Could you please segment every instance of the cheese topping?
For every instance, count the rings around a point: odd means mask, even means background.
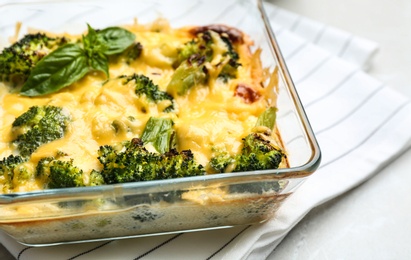
[[[40,146],[24,165],[33,169],[41,158],[55,156],[59,153],[73,160],[74,164],[84,171],[85,180],[93,169],[99,171],[103,165],[97,160],[99,146],[116,143],[141,136],[149,117],[172,118],[177,136],[177,150],[191,150],[196,161],[203,165],[207,165],[215,150],[224,150],[233,155],[241,150],[242,140],[255,126],[258,117],[269,106],[275,105],[275,94],[272,87],[263,87],[262,82],[266,79],[259,60],[259,50],[254,55],[250,51],[251,42],[244,34],[241,42],[236,42],[232,45],[239,57],[236,77],[227,80],[218,76],[229,61],[224,55],[229,51],[217,32],[211,30],[213,56],[212,60],[204,63],[209,77],[206,84],[199,84],[189,89],[186,95],[174,95],[174,111],[170,113],[163,110],[172,103],[167,99],[157,103],[147,101],[145,97],[136,96],[133,82],[125,84],[120,75],[142,74],[150,78],[162,91],[166,91],[175,71],[175,64],[178,48],[195,38],[190,27],[172,29],[165,20],[159,20],[147,25],[136,24],[124,27],[136,35],[136,39],[143,47],[140,57],[130,62],[125,62],[120,58],[110,58],[109,69],[110,80],[101,72],[92,72],[70,86],[52,94],[35,97],[29,97],[11,92],[5,84],[0,83],[1,106],[0,113],[0,156],[3,158],[16,153],[16,148],[12,143],[14,136],[12,126],[14,120],[33,106],[50,105],[64,108],[71,116],[70,123],[63,137]],[[3,192],[28,191],[41,189],[45,186],[40,180],[32,177],[21,184],[16,184],[12,190]],[[68,36],[74,38],[79,36]]]

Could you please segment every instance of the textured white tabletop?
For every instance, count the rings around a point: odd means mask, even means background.
[[[371,179],[342,196],[310,212],[289,234],[270,256],[270,259],[411,259],[410,235],[411,225],[411,191],[409,183],[411,183],[411,151],[408,151]],[[380,46],[379,51],[372,61],[368,73],[378,79],[411,98],[411,15],[411,2],[407,0],[381,0],[377,1],[367,0],[348,0],[344,1],[330,0],[270,0],[276,5],[296,13],[339,28],[369,39],[378,42]]]

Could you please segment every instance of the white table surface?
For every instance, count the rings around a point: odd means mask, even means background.
[[[293,229],[271,255],[269,259],[375,259],[411,259],[411,170],[411,150],[409,150],[392,163],[383,169],[371,179],[340,197],[313,210]],[[372,61],[371,66],[368,73],[378,79],[407,96],[411,98],[411,0],[347,0],[343,1],[331,0],[270,0],[277,6],[378,42],[380,46],[379,51]]]
[[[270,256],[269,259],[401,259],[411,259],[411,174],[408,168],[411,164],[411,149],[368,181],[338,198],[310,212],[289,234]],[[380,50],[373,60],[369,73],[405,95],[411,97],[411,0],[347,0],[343,1],[331,0],[270,0],[275,4],[280,7],[342,29],[375,41],[380,44]],[[4,248],[0,248],[0,259],[13,259]]]

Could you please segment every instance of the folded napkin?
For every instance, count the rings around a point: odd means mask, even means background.
[[[289,231],[313,208],[347,191],[369,178],[402,152],[410,145],[411,133],[407,126],[411,125],[411,103],[409,99],[397,93],[364,72],[377,48],[377,44],[348,33],[286,11],[266,2],[267,12],[284,56],[321,148],[323,157],[321,166],[281,207],[274,218],[262,224],[209,231],[150,237],[36,248],[20,245],[4,233],[0,233],[0,241],[17,259],[206,259],[265,259]]]

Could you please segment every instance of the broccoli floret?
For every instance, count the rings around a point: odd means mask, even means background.
[[[13,143],[17,148],[22,156],[26,157],[31,155],[38,147],[42,145],[63,137],[70,119],[70,116],[61,107],[49,106],[33,106],[14,121],[12,125],[12,131],[15,137]]]
[[[63,37],[61,38],[55,38],[47,36],[41,32],[36,34],[30,34],[26,35],[20,40],[2,51],[0,55],[0,81],[13,82],[13,83],[24,82],[29,75],[32,69],[43,57],[63,44],[67,43],[67,39]]]
[[[237,77],[237,68],[241,65],[238,61],[239,57],[238,53],[234,49],[232,41],[223,33],[219,33],[211,30],[207,30],[196,34],[196,37],[192,40],[179,47],[176,59],[172,66],[176,69],[167,87],[167,92],[173,95],[182,95],[186,94],[188,90],[194,86],[201,84],[206,84],[210,73],[211,76],[212,70],[208,71],[206,64],[212,62],[215,70],[215,75],[227,83],[228,79]]]
[[[226,51],[222,55],[223,61],[227,58],[229,59],[225,61],[221,70],[217,76],[222,79],[226,82],[231,78],[237,78],[237,68],[242,65],[238,62],[239,60],[239,54],[235,50],[233,43],[229,37],[223,33],[209,30],[207,31],[203,31],[197,34],[196,38],[186,43],[178,49],[178,53],[177,58],[173,65],[176,68],[181,65],[184,61],[189,59],[192,55],[196,55],[200,57],[205,57],[204,59],[209,62],[214,59],[215,53],[214,55],[213,45],[222,46],[216,42],[222,41],[225,46]]]
[[[105,183],[104,179],[100,172],[96,171],[97,170],[92,170],[90,174],[88,186],[95,186],[104,185]]]
[[[243,140],[242,148],[240,154],[233,156],[224,151],[217,151],[207,166],[208,172],[216,172],[218,173],[235,171],[233,172],[259,170],[274,169],[278,168],[280,164],[286,156],[280,147],[277,147],[271,137],[275,125],[277,108],[272,107],[268,107],[258,118],[252,133],[248,134]]]
[[[264,112],[259,115],[253,133],[246,136],[243,140],[243,147],[240,155],[236,159],[236,167],[233,171],[242,171],[257,170],[274,169],[278,168],[280,164],[286,156],[282,149],[276,146],[271,138],[272,132],[275,127],[277,109],[274,107],[268,107]]]
[[[242,65],[238,62],[239,60],[239,56],[237,52],[235,51],[231,41],[230,41],[229,37],[221,36],[221,38],[226,45],[228,49],[228,50],[224,55],[224,56],[228,56],[229,58],[228,62],[225,64],[222,70],[218,76],[220,78],[225,82],[226,82],[231,78],[236,78],[237,76],[237,68]]]
[[[192,54],[187,60],[183,61],[175,71],[167,87],[167,92],[173,95],[185,95],[189,89],[197,85],[206,83],[208,79],[208,73],[207,69],[204,64],[205,60],[205,56],[200,56],[197,54]]]
[[[161,179],[176,178],[186,177],[191,176],[204,175],[205,173],[203,166],[195,162],[194,158],[194,154],[189,150],[184,150],[179,153],[176,149],[172,149],[166,153],[161,155],[161,165],[160,169],[161,175]]]
[[[2,187],[3,192],[7,193],[8,192],[14,188],[13,180],[14,178],[15,173],[15,169],[21,164],[25,162],[24,158],[20,156],[11,155],[2,159],[0,162],[0,184]]]
[[[241,153],[236,160],[236,166],[234,171],[246,171],[259,170],[274,169],[278,168],[284,156],[285,156],[281,149],[275,146],[267,139],[265,135],[257,133],[252,133],[243,138],[243,147]]]
[[[208,165],[208,170],[213,173],[222,173],[227,171],[228,172],[230,171],[229,166],[230,166],[234,165],[235,161],[235,160],[229,153],[225,152],[218,152],[216,156],[212,157]]]
[[[209,31],[203,32],[205,33],[198,34],[196,38],[186,43],[179,47],[177,51],[178,53],[176,61],[173,63],[173,67],[176,68],[184,61],[188,59],[193,55],[204,56],[206,61],[211,61],[213,53],[212,46],[213,41]]]
[[[158,103],[162,101],[170,101],[170,105],[165,108],[162,112],[171,112],[174,108],[174,101],[173,97],[166,92],[160,90],[158,85],[154,84],[152,80],[146,76],[141,74],[134,74],[130,76],[119,76],[124,79],[123,84],[128,84],[130,81],[134,81],[135,85],[135,92],[137,96],[144,96],[151,102]]]
[[[168,152],[162,154],[149,152],[144,146],[143,142],[139,138],[135,138],[130,141],[125,141],[121,146],[116,148],[112,146],[106,145],[99,148],[99,160],[103,166],[101,173],[106,184],[153,180],[166,179],[190,176],[201,175],[205,173],[202,166],[194,161],[194,155],[189,151],[183,151],[180,153],[173,149]]]
[[[236,156],[231,156],[225,152],[219,152],[212,158],[207,166],[207,170],[212,173],[235,172],[260,170],[277,169],[285,156],[281,149],[277,147],[270,141],[268,136],[262,133],[252,133],[243,138],[243,146],[241,152]]]
[[[122,53],[122,58],[123,56],[127,64],[129,64],[133,61],[140,57],[141,54],[143,49],[143,45],[140,43],[138,42],[133,44],[129,47]]]
[[[14,177],[13,181],[15,185],[15,186],[23,184],[34,176],[32,171],[31,171],[26,167],[23,165],[19,165],[15,167],[14,172]]]
[[[173,65],[175,69],[176,68],[185,60],[188,59],[191,55],[195,54],[199,54],[200,52],[199,44],[194,40],[193,40],[186,43],[177,50],[178,53],[177,58]]]
[[[59,188],[76,187],[80,187],[85,186],[83,178],[83,171],[77,167],[73,165],[73,160],[67,161],[56,160],[55,158],[51,157],[47,157],[41,159],[38,163],[36,169],[36,178],[39,178],[43,180],[46,186],[45,188]]]

